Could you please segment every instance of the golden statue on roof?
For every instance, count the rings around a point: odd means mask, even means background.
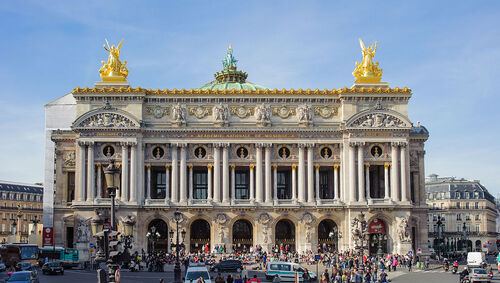
[[[366,47],[361,39],[359,39],[362,52],[363,56],[363,60],[360,65],[357,61],[356,63],[356,67],[352,74],[356,77],[355,83],[380,83],[382,74],[382,69],[378,68],[379,64],[378,62],[374,63],[373,58],[375,54],[377,48],[377,44],[376,40],[371,46]]]
[[[103,82],[125,82],[129,72],[126,66],[127,60],[122,63],[119,59],[121,47],[123,43],[123,38],[117,46],[112,45],[111,47],[108,42],[105,38],[106,45],[104,45],[104,49],[109,52],[108,62],[102,61],[102,66],[99,71],[101,78]]]

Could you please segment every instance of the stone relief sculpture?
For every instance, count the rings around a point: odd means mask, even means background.
[[[255,117],[257,120],[257,124],[260,126],[266,126],[270,124],[270,120],[271,112],[270,108],[263,103],[255,108]]]
[[[408,217],[402,217],[401,219],[400,217],[398,228],[398,235],[401,242],[411,242],[410,229],[409,224]]]
[[[80,243],[85,243],[90,241],[90,228],[89,221],[88,221],[85,219],[78,219],[77,227],[76,231],[77,235],[77,242]]]
[[[227,217],[224,213],[221,213],[217,214],[217,215],[215,219],[216,223],[220,224],[221,225],[225,224],[227,221]]]
[[[113,113],[101,113],[92,116],[84,120],[79,126],[82,127],[131,127],[136,126],[132,121],[125,117],[121,115]]]
[[[228,114],[229,114],[227,106],[221,103],[221,104],[214,106],[213,111],[213,117],[217,124],[226,124],[228,119]]]
[[[63,161],[64,159],[64,166],[67,167],[74,167],[75,165],[75,151],[66,151],[64,154]]]
[[[269,239],[267,228],[266,228],[262,230],[263,240],[264,244],[267,244],[269,241],[268,237]]]
[[[258,218],[258,223],[263,225],[267,225],[271,220],[271,216],[267,213],[263,212],[265,213],[260,214]]]
[[[354,127],[379,128],[392,128],[405,127],[407,126],[405,122],[393,116],[388,114],[377,113],[375,114],[369,114],[357,119],[357,120],[352,123],[353,128]]]
[[[311,124],[313,116],[313,112],[311,106],[307,104],[303,104],[298,106],[296,111],[297,118],[299,122],[299,124],[303,125],[307,125]]]
[[[222,228],[218,230],[220,231],[218,232],[220,241],[221,243],[224,242],[224,232]]]
[[[304,224],[309,227],[312,226],[312,225],[314,221],[314,217],[311,213],[307,212],[303,214],[302,219],[301,219]]]
[[[184,125],[186,121],[186,115],[184,107],[182,107],[180,103],[178,103],[172,107],[172,113],[173,125],[180,126],[180,125]]]

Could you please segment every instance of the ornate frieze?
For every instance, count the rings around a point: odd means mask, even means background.
[[[122,115],[114,113],[100,113],[91,116],[86,119],[80,123],[77,127],[134,127],[139,126],[129,119]]]
[[[394,116],[389,114],[379,113],[372,114],[368,114],[361,117],[355,120],[351,125],[352,127],[371,128],[394,128],[409,127],[410,125],[398,118]]]
[[[272,107],[272,114],[284,119],[288,118],[290,116],[296,115],[296,107],[283,105],[279,107],[278,106],[274,107]]]
[[[254,115],[254,110],[253,108],[242,105],[239,105],[235,106],[231,106],[230,109],[230,113],[231,115],[235,115],[240,118],[243,119],[248,117],[252,115]]]
[[[226,126],[228,125],[229,111],[227,105],[225,105],[221,103],[221,104],[214,106],[212,115],[215,121],[214,122],[214,126]]]
[[[303,104],[298,106],[296,115],[300,125],[310,125],[312,122],[313,116],[313,112],[311,106],[307,104]]]
[[[172,125],[175,126],[180,126],[185,125],[186,121],[186,112],[185,107],[184,107],[179,103],[176,104],[176,105],[172,107],[172,118],[173,120]]]
[[[255,109],[255,117],[257,121],[257,125],[260,126],[268,126],[271,124],[270,119],[271,115],[271,111],[269,107],[263,103],[264,104],[258,105]]]
[[[326,119],[330,118],[338,114],[338,110],[339,106],[337,105],[333,106],[316,106],[312,109],[314,109],[314,114]]]
[[[188,113],[193,116],[194,116],[199,119],[201,119],[209,115],[212,115],[212,109],[209,107],[198,105],[196,106],[194,106],[188,107]]]
[[[150,106],[146,107],[146,114],[147,116],[151,116],[157,119],[159,119],[165,116],[171,115],[168,107],[164,107],[159,105],[154,105],[156,106]]]

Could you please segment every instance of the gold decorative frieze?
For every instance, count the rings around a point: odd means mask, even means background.
[[[245,118],[250,117],[248,116],[254,115],[254,110],[253,106],[252,108],[241,105],[237,106],[232,106],[230,107],[230,111],[231,115],[235,115],[242,119]]]
[[[275,115],[285,119],[292,115],[292,116],[296,115],[296,108],[294,107],[288,107],[285,105],[284,105],[280,107],[272,107],[272,111],[273,115]]]
[[[321,117],[326,119],[336,115],[338,114],[338,110],[339,106],[337,105],[333,106],[326,106],[320,107],[322,106],[316,106],[314,107],[314,111],[315,115],[319,115]]]
[[[155,106],[150,106],[146,107],[146,112],[147,116],[151,116],[157,119],[159,119],[165,116],[171,115],[168,107],[164,107],[157,105]]]
[[[135,94],[158,95],[275,95],[279,96],[284,95],[309,95],[313,96],[318,95],[322,96],[359,93],[364,94],[374,93],[381,94],[411,94],[411,89],[406,87],[402,88],[397,87],[393,88],[387,87],[363,87],[356,86],[349,88],[345,87],[340,89],[322,90],[317,89],[313,90],[309,89],[305,90],[300,89],[296,90],[292,89],[288,90],[284,89],[280,90],[276,89],[254,90],[242,90],[229,89],[217,90],[183,89],[179,90],[175,89],[167,89],[163,90],[159,89],[153,90],[139,87],[135,88],[129,87],[121,87],[117,88],[113,87],[109,88],[104,87],[92,88],[87,87],[83,88],[78,87],[72,90],[72,94],[88,94],[111,93],[126,93]]]
[[[194,116],[199,119],[201,119],[209,115],[212,115],[212,108],[199,105],[195,106],[188,107],[188,112],[189,114]]]

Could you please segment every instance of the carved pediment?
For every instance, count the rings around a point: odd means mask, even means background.
[[[382,129],[385,128],[411,128],[412,126],[410,122],[405,118],[399,115],[385,111],[371,111],[362,115],[361,113],[350,119],[347,124],[347,127],[352,128]]]
[[[78,128],[121,128],[140,127],[140,122],[131,115],[125,111],[110,107],[106,107],[99,109],[88,112],[76,119],[73,125]]]

